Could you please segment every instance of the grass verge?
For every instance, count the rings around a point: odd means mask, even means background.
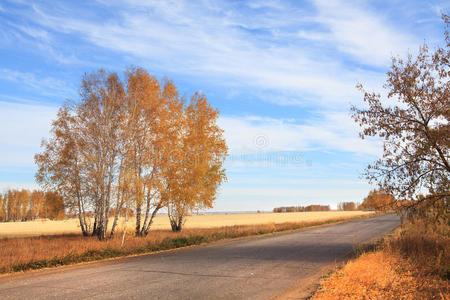
[[[417,221],[413,223],[407,223],[381,242],[372,247],[366,247],[364,252],[358,249],[359,257],[349,262],[342,268],[323,280],[319,288],[311,299],[317,300],[326,299],[450,299],[449,279],[450,275],[450,228],[448,224],[432,225],[422,221]]]
[[[19,238],[5,238],[0,241],[0,273],[7,273],[54,267],[92,261],[154,252],[201,244],[220,240],[281,232],[294,231],[317,226],[337,223],[372,217],[374,215],[367,215],[358,217],[330,219],[323,221],[316,221],[296,223],[283,223],[279,224],[271,223],[260,225],[229,226],[220,228],[198,229],[186,229],[177,234],[167,230],[159,230],[151,231],[147,237],[136,237],[129,235],[121,248],[121,233],[117,234],[113,238],[103,242],[98,241],[96,237],[84,237],[77,235],[48,236]]]

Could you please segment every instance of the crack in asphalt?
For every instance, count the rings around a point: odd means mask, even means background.
[[[177,272],[172,271],[154,270],[121,270],[119,271],[136,272],[150,273],[171,274],[176,275],[191,276],[206,277],[227,278],[240,278],[247,279],[251,278],[268,279],[272,279],[274,278],[253,275],[247,276],[232,275],[212,274],[191,273]]]

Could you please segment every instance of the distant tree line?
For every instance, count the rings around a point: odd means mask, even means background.
[[[0,193],[0,222],[30,221],[40,218],[56,219],[57,220],[65,218],[66,215],[64,202],[61,196],[51,191],[45,192],[34,190],[36,191],[10,189],[3,193]]]
[[[397,208],[396,207],[401,201],[396,201],[394,197],[386,192],[382,190],[373,189],[375,190],[370,191],[367,197],[364,198],[362,203],[354,202],[343,202],[339,203],[337,209],[345,211],[362,210],[369,210],[384,211]],[[407,203],[404,201],[400,203]]]
[[[337,209],[338,210],[347,211],[351,211],[358,210],[359,208],[359,204],[354,202],[342,202],[338,204]]]
[[[308,206],[296,206],[280,207],[274,208],[273,211],[274,213],[291,212],[302,212],[321,211],[328,211],[330,210],[330,206],[328,205],[310,205]]]
[[[370,210],[383,211],[391,209],[395,209],[397,204],[401,203],[405,205],[409,203],[408,201],[396,201],[394,197],[386,192],[382,190],[375,190],[370,191],[368,196],[364,198],[363,203],[353,202],[342,202],[337,205],[337,210],[345,211],[366,210]],[[295,206],[277,207],[273,209],[273,213],[290,212],[299,212],[322,211],[329,211],[330,209],[329,204],[328,206],[322,205],[310,205],[308,206]]]

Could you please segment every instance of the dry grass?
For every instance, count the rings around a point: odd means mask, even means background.
[[[264,225],[243,225],[214,228],[186,229],[179,233],[174,233],[168,230],[153,230],[146,238],[137,238],[128,233],[124,247],[121,248],[121,234],[117,234],[114,238],[100,243],[95,237],[83,237],[79,235],[51,236],[11,238],[4,238],[0,240],[0,273],[19,271],[62,265],[108,258],[175,248],[223,239],[300,229],[311,226],[338,222],[348,220],[349,217],[315,221],[277,224],[272,222]],[[367,216],[356,216],[351,219],[363,218]]]
[[[318,291],[311,299],[315,300],[324,299],[450,299],[449,277],[450,249],[449,226],[445,225],[435,226],[430,226],[422,222],[418,222],[414,224],[408,224],[382,243],[380,247],[374,252],[364,253],[357,259],[348,263],[341,269],[323,281]]]
[[[326,212],[304,212],[282,213],[270,213],[232,214],[198,215],[189,216],[184,228],[208,228],[241,225],[249,225],[273,223],[277,224],[289,222],[297,223],[298,222],[324,221],[339,218],[351,218],[356,216],[367,215],[372,212],[356,211],[330,211]],[[18,237],[48,235],[77,234],[80,232],[78,219],[71,219],[59,221],[40,220],[29,222],[12,222],[0,223],[0,238],[9,237]],[[151,229],[160,230],[164,230],[171,229],[167,215],[159,215],[155,219]],[[131,231],[134,227],[135,219],[130,219],[127,226]]]

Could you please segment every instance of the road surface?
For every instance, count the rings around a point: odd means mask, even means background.
[[[235,299],[265,299],[274,297],[293,287],[302,288],[302,281],[306,287],[308,279],[320,276],[323,268],[343,259],[352,249],[354,245],[382,235],[399,225],[398,217],[391,215],[310,229],[297,232],[232,241],[224,241],[206,245],[136,257],[125,258],[113,261],[66,267],[3,277],[0,277],[0,299],[78,299],[82,298],[97,299]]]

